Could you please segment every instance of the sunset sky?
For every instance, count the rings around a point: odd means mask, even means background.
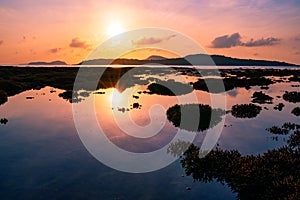
[[[300,64],[300,0],[294,0],[251,0],[218,0],[214,1],[200,0],[187,0],[183,1],[167,0],[160,1],[146,0],[133,0],[121,1],[109,0],[105,1],[95,0],[40,0],[0,0],[0,64],[14,64],[27,63],[33,61],[46,61],[61,60],[70,64],[79,62],[85,59],[93,49],[116,33],[147,27],[158,27],[171,29],[192,38],[205,48],[209,54],[220,54],[233,57],[244,58],[274,60]],[[145,42],[162,42],[162,38],[145,38]],[[145,54],[137,58],[144,58]]]

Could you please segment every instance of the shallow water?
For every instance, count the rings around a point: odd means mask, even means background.
[[[9,123],[0,125],[0,194],[5,199],[30,199],[34,198],[63,199],[69,198],[76,199],[82,198],[99,199],[234,199],[236,195],[232,193],[228,187],[217,182],[207,183],[194,182],[191,177],[183,176],[184,172],[178,160],[167,167],[154,172],[139,174],[124,173],[110,168],[97,161],[85,148],[79,138],[73,121],[72,104],[57,95],[65,91],[56,88],[46,87],[39,90],[29,90],[8,98],[8,102],[0,106],[0,118],[7,118]],[[107,137],[116,145],[128,151],[141,153],[156,150],[168,144],[178,130],[171,122],[166,119],[165,110],[179,102],[176,97],[144,93],[149,83],[143,84],[139,82],[132,87],[99,89],[100,94],[94,94],[90,92],[83,102],[89,98],[94,98],[94,103],[97,119]],[[236,149],[243,155],[251,154],[256,155],[283,145],[285,136],[279,136],[278,141],[272,139],[273,135],[265,130],[274,125],[281,125],[285,122],[299,122],[299,117],[291,114],[291,110],[300,103],[292,103],[282,100],[283,91],[299,91],[298,87],[291,87],[300,83],[295,82],[273,83],[267,90],[262,90],[258,85],[249,89],[237,88],[226,92],[226,110],[230,110],[233,105],[246,103],[250,103],[252,94],[256,91],[261,91],[273,97],[273,104],[262,104],[262,110],[257,117],[248,119],[236,118],[229,113],[224,116],[225,124],[218,142],[220,149]],[[186,83],[197,80],[195,76],[172,74],[140,74],[140,79],[167,80],[173,79],[178,82]],[[129,115],[138,126],[145,126],[151,123],[161,126],[159,133],[147,139],[133,137],[139,135],[139,137],[147,136],[145,132],[136,132],[136,128],[128,125],[126,119]],[[211,104],[210,94],[204,91],[194,90],[198,100],[190,103]],[[197,146],[202,144],[206,131],[198,132],[194,142]],[[285,105],[282,111],[275,110],[273,107],[281,102]],[[180,97],[189,101],[191,94],[185,94]],[[141,106],[133,108],[133,103],[137,103]],[[161,106],[153,108],[156,103]],[[25,97],[35,97],[30,100]],[[191,191],[185,188],[191,186]],[[125,127],[125,131],[118,127]],[[217,99],[219,94],[214,94]],[[149,113],[152,108],[154,112]],[[125,133],[130,132],[132,136]],[[119,124],[115,124],[117,119]]]

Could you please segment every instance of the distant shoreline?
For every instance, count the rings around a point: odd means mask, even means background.
[[[132,67],[160,68],[164,67],[171,68],[185,68],[189,69],[193,68],[198,69],[296,69],[296,70],[300,69],[300,66],[203,66],[183,65],[133,65],[120,65],[114,64],[116,65],[0,65],[0,68],[6,67],[19,68],[71,68],[90,67],[95,68],[99,67],[108,68],[134,68]]]
[[[113,59],[105,59],[101,58],[97,59],[83,61],[79,63],[75,64],[70,64],[71,66],[76,65],[136,65],[145,65],[154,64],[163,65],[167,65],[174,66],[172,65],[187,66],[295,66],[299,67],[300,65],[284,62],[279,61],[261,60],[246,59],[234,58],[221,55],[194,54],[196,55],[189,55],[184,57],[178,58],[166,58],[159,56],[151,56],[144,60],[134,59],[121,58]],[[48,65],[57,65],[62,66],[67,65],[69,66],[66,62],[57,60],[56,61],[48,62],[39,61],[37,62],[31,62],[27,64],[21,64],[24,65],[41,65],[39,66]]]

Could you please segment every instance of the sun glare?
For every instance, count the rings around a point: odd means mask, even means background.
[[[112,106],[118,106],[121,102],[123,98],[123,95],[116,89],[114,89],[111,95],[111,98]]]
[[[121,24],[115,23],[112,24],[111,23],[107,30],[107,34],[111,37],[112,37],[121,33],[125,31],[124,30],[120,25]]]

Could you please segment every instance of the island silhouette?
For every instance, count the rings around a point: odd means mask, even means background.
[[[166,58],[162,56],[156,55],[152,55],[145,59],[134,59],[122,58],[110,59],[102,58],[90,60],[86,60],[75,64],[76,65],[140,65],[150,64],[173,65],[181,65],[188,66],[192,65],[207,66],[211,66],[215,64],[217,66],[298,66],[300,65],[285,62],[277,61],[264,60],[244,59],[228,57],[223,55],[193,54],[195,55],[188,55],[184,57],[172,58]],[[31,62],[27,65],[65,65],[68,64],[62,61],[45,62],[40,61],[36,62]],[[192,63],[190,62],[192,59]]]

